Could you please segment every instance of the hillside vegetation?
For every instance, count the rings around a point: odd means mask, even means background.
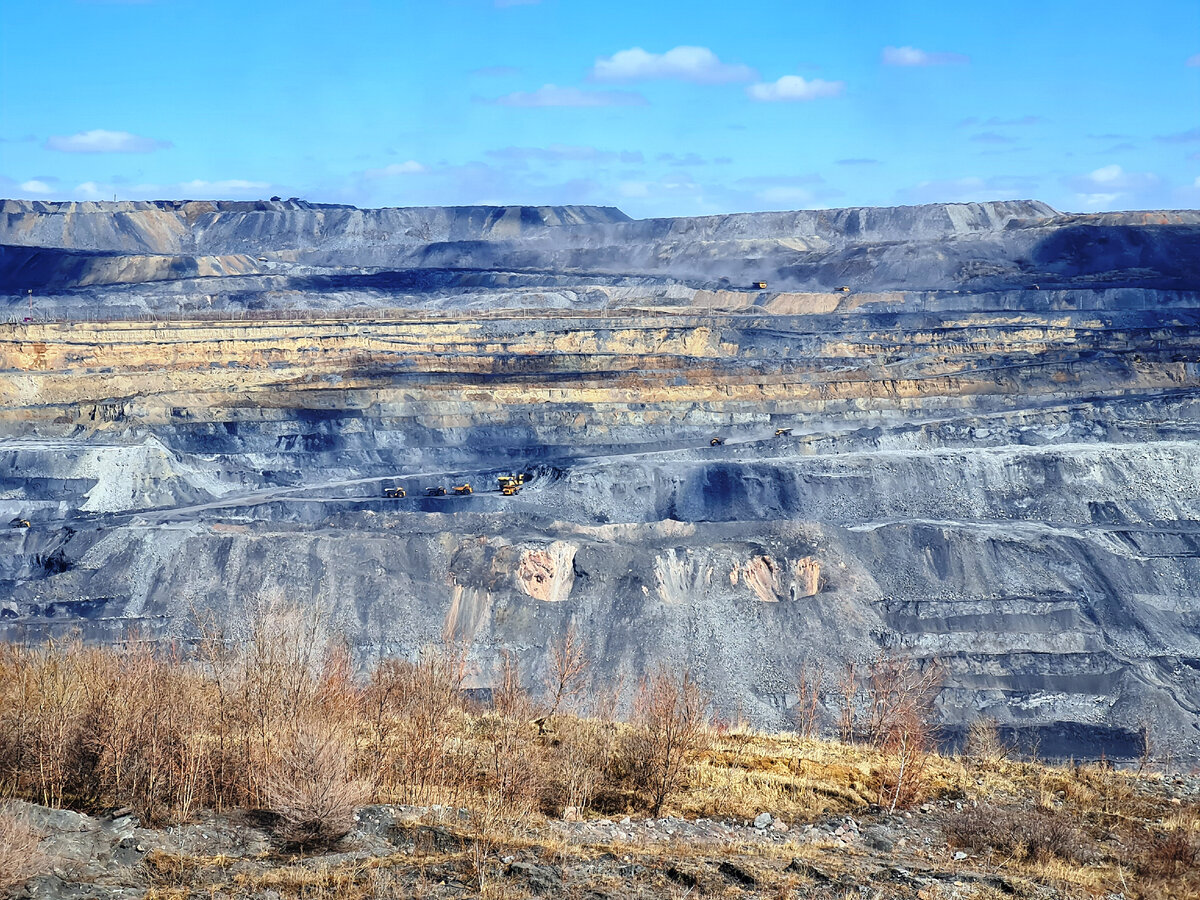
[[[243,643],[214,636],[185,655],[156,652],[140,644],[97,649],[76,644],[0,648],[0,784],[11,799],[0,819],[0,843],[11,835],[7,882],[45,885],[73,850],[87,856],[75,877],[93,887],[140,886],[156,897],[222,896],[357,897],[398,895],[519,897],[550,890],[566,896],[859,896],[859,886],[888,884],[874,896],[1200,897],[1200,800],[1197,779],[1162,775],[1149,755],[1136,770],[1016,760],[991,722],[977,722],[962,755],[935,752],[928,708],[940,675],[885,656],[840,678],[842,740],[823,739],[815,697],[825,680],[800,672],[797,732],[771,735],[711,719],[708,698],[688,673],[660,670],[626,689],[592,683],[588,651],[570,630],[553,650],[552,674],[541,685],[525,685],[511,655],[484,703],[460,687],[471,660],[453,645],[429,649],[417,663],[390,660],[356,676],[339,644],[321,641],[307,616],[281,610]],[[97,818],[65,819],[45,807],[73,809]],[[83,851],[72,842],[90,834]]]

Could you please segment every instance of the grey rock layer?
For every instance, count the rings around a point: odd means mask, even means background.
[[[471,646],[471,686],[489,685],[501,650],[517,650],[530,684],[541,682],[551,645],[573,622],[589,642],[598,679],[630,683],[654,665],[689,666],[714,690],[719,708],[777,728],[791,722],[797,668],[822,662],[833,681],[842,665],[890,647],[948,667],[938,709],[950,738],[984,713],[1052,755],[1136,756],[1143,721],[1161,752],[1200,757],[1200,215],[1190,211],[1065,216],[1036,201],[633,221],[608,208],[359,210],[302,203],[47,204],[2,202],[0,278],[12,321],[0,336],[0,516],[31,520],[0,535],[0,635],[28,640],[82,629],[88,640],[117,641],[132,628],[186,641],[208,615],[236,630],[276,595],[322,610],[365,659],[410,655],[448,635]],[[535,477],[517,498],[500,497],[494,477],[520,469]],[[424,487],[470,480],[472,497],[424,498]],[[90,325],[137,314],[190,321]],[[395,483],[409,488],[402,502],[382,496]]]

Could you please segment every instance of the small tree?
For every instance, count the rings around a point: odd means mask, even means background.
[[[534,752],[533,703],[523,688],[516,656],[504,650],[501,655],[501,664],[492,689],[493,710],[479,719],[475,730],[483,746],[488,779],[487,789],[496,806],[496,813],[506,815],[527,813],[537,801],[541,791],[542,775],[539,756]]]
[[[977,765],[983,767],[996,767],[1005,761],[1012,751],[1012,747],[1002,738],[997,720],[993,717],[984,716],[974,719],[968,727],[964,749],[965,754]]]
[[[584,645],[572,623],[560,642],[551,648],[551,668],[546,678],[545,685],[551,702],[549,709],[545,715],[544,722],[549,722],[563,704],[576,698],[583,691],[590,663]]]
[[[464,786],[452,747],[452,737],[459,730],[462,698],[461,687],[465,671],[465,653],[459,646],[426,647],[417,663],[400,660],[384,660],[375,668],[365,689],[362,707],[366,718],[367,753],[364,760],[370,767],[364,774],[374,779],[381,791],[395,796],[403,802],[424,805],[434,802],[448,802],[447,789],[456,796]]]
[[[868,692],[870,711],[868,736],[872,744],[889,758],[891,764],[881,787],[881,804],[888,803],[893,812],[898,805],[907,805],[919,796],[922,775],[934,735],[933,704],[944,678],[944,668],[935,660],[919,668],[911,658],[889,653],[880,655],[871,663],[868,673]]]
[[[851,660],[846,665],[838,685],[840,704],[838,723],[839,736],[843,743],[851,743],[856,737],[859,695],[859,688],[855,661]]]
[[[318,721],[301,721],[291,728],[265,774],[265,791],[269,808],[280,816],[279,836],[285,844],[304,848],[330,846],[353,828],[355,808],[368,801],[370,786],[354,777],[349,756],[350,741],[327,723]]]
[[[806,659],[801,664],[797,673],[796,685],[797,701],[793,709],[793,715],[797,730],[801,737],[810,738],[815,734],[820,716],[820,699],[824,677],[824,668],[819,663],[811,670]]]
[[[628,738],[627,751],[634,780],[648,794],[652,815],[658,815],[666,801],[682,787],[691,758],[705,743],[710,697],[697,683],[687,669],[677,677],[663,667],[641,681],[633,712],[634,731]]]

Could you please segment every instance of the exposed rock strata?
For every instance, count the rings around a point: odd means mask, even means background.
[[[1139,722],[1152,720],[1160,748],[1194,754],[1200,721],[1200,243],[1195,212],[1064,217],[1037,202],[630,221],[612,209],[360,210],[299,204],[33,204],[5,201],[0,219],[0,287],[7,289],[11,323],[0,327],[0,516],[34,523],[0,533],[0,633],[13,638],[70,634],[113,641],[133,630],[187,640],[200,610],[236,625],[252,598],[269,593],[323,606],[364,656],[413,653],[445,636],[471,643],[472,685],[488,684],[502,648],[516,649],[532,682],[540,680],[549,645],[573,622],[587,639],[601,677],[633,679],[653,664],[690,665],[716,690],[719,704],[773,726],[787,723],[801,661],[824,660],[828,670],[892,645],[946,662],[950,676],[938,706],[951,731],[984,712],[1041,739],[1044,753],[1136,753]],[[523,470],[535,476],[515,498],[500,497],[495,476]],[[223,259],[212,275],[134,259]],[[474,483],[472,497],[425,497],[426,486]],[[101,269],[129,282],[101,287],[82,280]],[[321,311],[293,321],[264,314],[288,308]],[[170,316],[168,321],[120,320],[134,311]],[[750,290],[751,275],[768,279],[770,291]],[[403,501],[382,496],[395,485],[409,489]]]

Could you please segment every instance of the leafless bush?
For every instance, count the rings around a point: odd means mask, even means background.
[[[17,793],[47,805],[61,806],[67,797],[73,795],[80,780],[77,775],[80,769],[87,769],[80,733],[80,716],[85,700],[79,664],[82,651],[78,644],[59,646],[51,644],[41,648],[4,647],[0,662],[0,762],[4,781],[14,786]]]
[[[477,726],[477,736],[482,743],[484,768],[486,772],[485,790],[501,814],[514,815],[531,810],[541,795],[544,777],[541,757],[535,746],[535,708],[530,697],[524,689],[515,656],[506,652],[502,654],[500,670],[493,686],[493,710],[479,719]]]
[[[621,753],[634,785],[648,796],[651,814],[658,815],[666,801],[684,785],[690,760],[705,744],[710,698],[686,669],[680,676],[661,668],[642,680],[633,710],[633,729],[622,742]]]
[[[428,647],[416,664],[401,660],[386,660],[374,668],[364,692],[362,708],[367,725],[367,773],[371,773],[380,789],[402,801],[419,805],[451,799],[444,796],[447,786],[459,791],[465,783],[452,746],[454,736],[463,731],[461,687],[465,669],[465,656],[460,647]]]
[[[40,836],[30,823],[27,817],[9,808],[0,808],[0,893],[7,892],[45,869],[47,860],[39,849]]]
[[[590,807],[610,765],[617,742],[617,729],[613,723],[597,719],[567,718],[559,722],[547,754],[547,784],[543,799],[543,806],[547,814],[558,815],[566,808],[574,808],[582,812]]]
[[[932,746],[934,730],[933,704],[944,677],[942,667],[934,661],[919,668],[910,658],[892,654],[881,654],[871,664],[868,671],[868,696],[869,702],[868,739],[889,760],[881,782],[880,803],[894,811],[896,807],[909,805],[921,799],[927,755]]]
[[[797,701],[793,709],[793,716],[797,731],[803,737],[812,738],[816,733],[820,717],[820,704],[824,681],[824,667],[819,663],[811,669],[805,660],[798,669],[796,680]]]
[[[968,807],[950,817],[945,826],[947,837],[952,845],[982,852],[992,850],[1018,860],[1046,861],[1052,858],[1075,862],[1087,862],[1092,856],[1090,840],[1063,813],[1041,808],[1023,810],[1007,809],[986,804]]]
[[[551,702],[544,718],[549,721],[564,704],[574,700],[582,692],[590,665],[583,642],[572,623],[568,628],[561,642],[551,648],[551,666],[545,685]]]
[[[370,792],[369,786],[353,776],[351,761],[347,756],[349,742],[345,736],[327,723],[309,720],[301,722],[289,730],[264,777],[267,807],[281,818],[276,832],[286,845],[306,848],[330,846],[353,828],[355,808],[367,802]]]
[[[1200,865],[1200,839],[1192,838],[1185,829],[1177,828],[1164,833],[1151,834],[1139,856],[1138,867],[1139,874],[1156,878],[1169,878],[1188,872],[1195,872]]]
[[[853,741],[857,734],[859,695],[858,677],[856,663],[852,660],[847,663],[838,684],[839,703],[838,728],[839,737],[843,743],[849,743]]]
[[[964,749],[965,754],[978,765],[993,767],[1003,763],[1012,752],[1013,747],[1002,739],[996,719],[989,717],[981,717],[974,720],[968,728]]]

